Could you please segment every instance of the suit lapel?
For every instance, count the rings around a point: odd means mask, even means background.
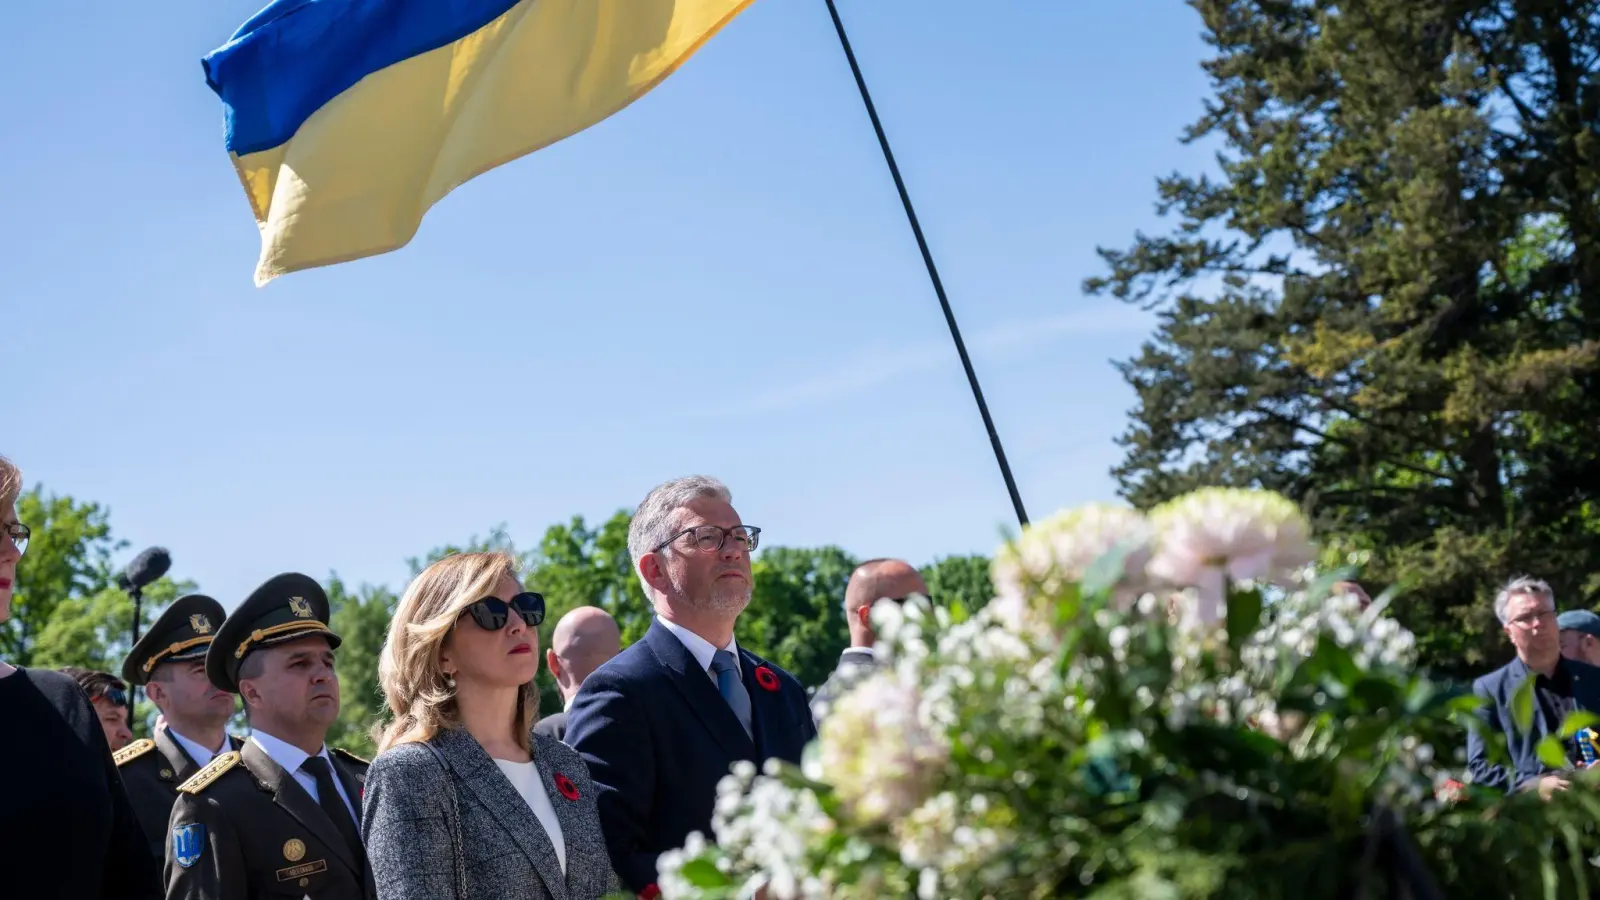
[[[578,818],[579,812],[578,803],[562,795],[554,782],[558,772],[552,768],[547,758],[538,752],[536,739],[534,749],[534,761],[539,772],[541,784],[550,800],[562,832],[562,839],[565,844],[567,836],[581,833],[581,825]],[[569,852],[567,862],[567,872],[573,872],[576,862]],[[552,858],[552,862],[556,867],[556,872],[560,873],[559,860]],[[570,778],[570,773],[560,772],[564,776]]]
[[[362,781],[353,774],[348,768],[348,764],[336,753],[329,754],[334,773],[351,802],[354,813],[355,823],[359,833],[361,824],[364,786]]]
[[[530,808],[494,761],[474,738],[459,729],[445,729],[435,737],[435,745],[445,755],[456,775],[458,784],[464,784],[515,841],[544,883],[552,900],[567,900],[566,882],[551,840]],[[545,770],[539,768],[542,782]]]
[[[653,621],[644,639],[657,659],[670,675],[669,680],[684,698],[691,709],[733,759],[756,760],[756,746],[707,673],[680,640],[657,621]],[[744,674],[747,681],[750,674],[747,670]]]
[[[246,742],[241,752],[241,761],[257,780],[273,791],[275,803],[298,821],[342,862],[359,876],[363,874],[363,867],[352,857],[350,848],[336,827],[306,790],[285,770],[254,742]]]
[[[779,691],[771,691],[761,685],[755,674],[757,668],[767,666],[766,662],[741,647],[741,676],[752,703],[753,729],[755,733],[761,761],[776,755],[774,746],[779,736],[782,722],[787,713],[782,693],[783,687],[779,681]]]
[[[158,750],[171,766],[174,776],[171,780],[174,784],[180,784],[194,774],[200,767],[180,744],[172,738],[167,728],[164,726],[155,730],[153,738]]]

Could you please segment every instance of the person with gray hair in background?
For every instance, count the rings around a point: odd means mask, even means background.
[[[1559,733],[1566,717],[1577,708],[1600,713],[1600,668],[1563,657],[1553,591],[1545,581],[1523,575],[1508,582],[1495,596],[1493,611],[1516,651],[1516,658],[1497,670],[1474,681],[1473,693],[1487,702],[1478,710],[1488,731],[1468,730],[1468,768],[1475,783],[1508,791],[1535,790],[1544,798],[1569,787],[1567,775],[1579,761],[1564,769],[1549,768],[1540,758],[1536,747],[1545,736]],[[1532,720],[1528,729],[1518,728],[1512,710],[1512,698],[1528,678],[1533,678],[1534,706]],[[1510,767],[1490,761],[1487,740],[1501,735],[1511,760]]]

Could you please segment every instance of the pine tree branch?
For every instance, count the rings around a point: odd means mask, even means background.
[[[1258,406],[1255,411],[1290,427],[1310,434],[1324,441],[1340,445],[1353,450],[1362,451],[1367,450],[1355,441],[1330,434],[1289,416]],[[1457,479],[1442,472],[1392,458],[1379,457],[1377,461],[1453,484],[1458,484]]]

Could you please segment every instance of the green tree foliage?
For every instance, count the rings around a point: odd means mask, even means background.
[[[1261,486],[1293,495],[1313,511],[1320,533],[1340,535],[1330,552],[1371,551],[1369,577],[1408,588],[1397,615],[1418,635],[1426,663],[1448,673],[1471,672],[1507,655],[1487,602],[1497,582],[1522,571],[1549,579],[1563,608],[1600,603],[1600,384],[1600,99],[1600,12],[1576,0],[1281,0],[1189,0],[1203,21],[1212,91],[1203,115],[1182,137],[1219,148],[1216,172],[1159,179],[1160,211],[1177,222],[1167,235],[1139,235],[1130,250],[1101,250],[1110,271],[1084,287],[1160,311],[1159,329],[1138,356],[1119,365],[1138,397],[1118,475],[1124,495],[1142,508],[1205,484]]]
[[[740,617],[737,638],[740,645],[777,663],[809,687],[821,685],[838,664],[840,651],[849,643],[843,608],[845,588],[858,560],[839,548],[830,546],[814,549],[776,547],[760,550],[753,565],[754,587],[752,603]]]
[[[330,626],[343,640],[336,654],[336,666],[341,688],[341,709],[338,721],[328,736],[328,743],[367,757],[376,751],[371,730],[386,709],[378,678],[378,661],[398,597],[386,587],[366,585],[352,591],[335,573],[325,583],[331,607]]]
[[[993,598],[994,590],[990,575],[990,559],[980,555],[942,557],[919,570],[928,586],[931,597],[939,603],[947,605],[959,601],[969,612],[981,609]]]
[[[112,586],[102,588],[91,595],[68,597],[57,605],[52,616],[40,631],[33,649],[33,663],[40,667],[78,666],[120,675],[122,664],[132,646],[133,601],[123,589]],[[195,583],[188,581],[175,581],[164,577],[144,589],[139,608],[139,635],[143,635],[162,610],[179,597],[196,591]]]
[[[35,665],[36,645],[64,603],[98,594],[113,585],[112,553],[125,546],[111,537],[107,510],[96,504],[75,502],[70,496],[45,495],[43,486],[38,484],[17,498],[17,518],[31,528],[32,536],[17,575],[9,620],[0,625],[0,657],[19,665]]]

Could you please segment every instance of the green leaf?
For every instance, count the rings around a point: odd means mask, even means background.
[[[685,863],[680,871],[681,876],[697,887],[704,888],[726,887],[731,885],[730,879],[709,860],[704,858],[696,858]]]
[[[1531,728],[1534,709],[1534,678],[1530,677],[1523,680],[1511,698],[1511,707],[1513,722],[1517,730],[1527,733]]]
[[[1227,628],[1230,646],[1237,650],[1247,638],[1259,628],[1263,606],[1263,602],[1260,591],[1254,588],[1247,590],[1234,590],[1229,592],[1227,603]]]
[[[1088,567],[1080,581],[1080,588],[1084,595],[1095,596],[1107,594],[1119,584],[1126,576],[1126,564],[1128,556],[1140,547],[1138,542],[1123,542],[1097,559]]]
[[[1600,724],[1600,715],[1584,710],[1575,710],[1566,716],[1559,733],[1562,738],[1573,738],[1579,730]]]
[[[1565,746],[1563,741],[1558,735],[1548,735],[1537,744],[1537,752],[1540,759],[1543,763],[1553,769],[1567,768],[1570,764],[1565,752]]]

